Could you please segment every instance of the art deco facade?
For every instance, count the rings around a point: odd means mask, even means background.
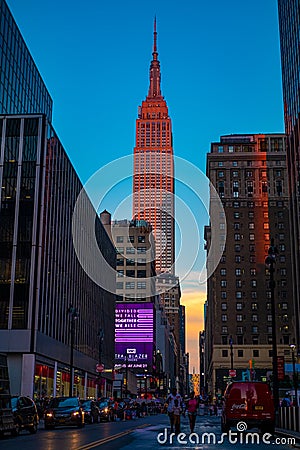
[[[139,220],[144,219],[152,225],[156,243],[156,273],[169,272],[174,273],[174,198],[174,169],[172,139],[172,126],[168,111],[167,103],[162,95],[160,83],[161,76],[156,43],[157,35],[155,21],[154,28],[154,36],[153,57],[150,67],[150,85],[146,99],[139,108],[138,117],[136,121],[136,142],[134,150],[133,209],[133,217]]]
[[[282,70],[285,125],[287,137],[287,160],[288,182],[290,201],[289,205],[290,211],[290,231],[292,240],[291,251],[292,258],[291,271],[292,276],[291,280],[293,288],[294,308],[294,316],[299,318],[300,312],[300,224],[300,142],[299,138],[300,134],[300,12],[300,0],[278,0],[278,5],[280,36]],[[300,322],[296,322],[298,352],[300,345]]]
[[[81,396],[96,395],[95,384],[99,342],[98,333],[101,328],[104,332],[104,342],[102,360],[106,368],[111,368],[114,355],[114,312],[115,296],[105,291],[93,282],[81,267],[74,249],[72,237],[72,215],[77,197],[82,188],[80,181],[53,129],[44,115],[0,116],[1,151],[0,168],[1,197],[0,209],[0,351],[7,354],[12,393],[34,396],[68,394],[70,379],[69,365],[70,357],[70,319],[68,310],[71,305],[79,312],[75,327],[74,356],[75,379],[73,392]],[[115,251],[99,219],[94,227],[100,250],[111,266],[115,268]],[[91,212],[92,206],[86,196],[86,213]]]
[[[33,59],[27,47],[16,23],[5,1],[6,0],[0,0],[0,100],[0,114],[45,113],[50,122],[52,114],[52,100]]]
[[[271,293],[268,270],[264,262],[273,237],[279,252],[276,263],[275,277],[276,283],[275,297],[278,355],[290,359],[290,344],[295,342],[295,327],[297,319],[294,315],[292,301],[292,275],[290,268],[289,206],[287,172],[285,157],[286,136],[282,134],[240,135],[222,136],[220,142],[211,144],[211,151],[207,156],[207,175],[218,192],[224,208],[219,233],[223,237],[222,258],[208,281],[208,285],[205,330],[205,364],[208,387],[213,394],[224,389],[231,365],[231,349],[233,353],[233,366],[237,371],[237,379],[247,376],[250,359],[253,363],[257,379],[266,379],[272,370],[272,334]],[[206,226],[205,235],[208,251],[211,244],[211,228]]]

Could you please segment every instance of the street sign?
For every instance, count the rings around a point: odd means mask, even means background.
[[[104,368],[104,365],[102,364],[97,364],[96,367],[96,372],[101,373],[99,372],[103,372]]]
[[[236,370],[234,369],[230,369],[229,372],[229,376],[233,378],[234,377],[236,377]]]

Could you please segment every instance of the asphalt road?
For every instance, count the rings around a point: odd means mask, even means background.
[[[239,434],[234,434],[221,438],[220,417],[198,416],[194,435],[189,435],[188,418],[181,418],[181,430],[184,434],[177,438],[170,435],[168,419],[166,415],[161,414],[134,420],[87,425],[82,429],[78,429],[63,427],[52,430],[43,430],[43,423],[40,424],[39,429],[36,435],[32,435],[24,431],[17,437],[6,436],[0,440],[0,449],[7,450],[88,450],[92,449],[107,450],[134,450],[203,449],[216,449],[222,446],[222,450],[245,449],[268,449],[272,448],[280,450],[293,448],[280,436],[265,437],[266,444],[262,442],[263,436],[255,430],[249,430],[255,433],[253,437],[246,432]]]

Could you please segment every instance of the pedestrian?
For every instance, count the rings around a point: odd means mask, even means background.
[[[181,406],[177,397],[174,400],[173,412],[174,422],[175,431],[175,435],[178,435],[180,432],[180,417],[182,410]]]
[[[178,393],[177,392],[176,388],[173,388],[171,393],[169,395],[166,400],[167,406],[167,412],[169,417],[171,430],[171,433],[174,432],[174,400],[177,399],[180,406],[181,406],[182,400],[180,394]]]
[[[114,421],[118,420],[117,419],[118,413],[118,407],[119,405],[117,399],[116,399],[113,405],[113,413]]]
[[[190,427],[190,432],[193,433],[195,425],[197,412],[198,404],[198,402],[196,398],[195,399],[195,394],[193,390],[190,394],[190,397],[188,401],[187,402],[187,409]]]

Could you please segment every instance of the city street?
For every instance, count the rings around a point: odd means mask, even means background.
[[[7,450],[87,450],[91,449],[120,450],[153,450],[161,448],[168,449],[192,448],[199,449],[213,449],[222,444],[223,450],[237,448],[258,448],[265,449],[270,444],[279,449],[287,449],[293,447],[274,440],[283,438],[277,436],[269,439],[269,443],[262,444],[262,434],[259,434],[260,443],[252,443],[250,438],[246,444],[246,434],[239,435],[237,443],[230,443],[226,437],[223,443],[219,442],[221,436],[220,417],[198,416],[195,429],[195,433],[199,436],[199,444],[189,442],[189,433],[188,418],[181,418],[181,432],[187,435],[181,437],[182,441],[186,439],[187,443],[180,443],[175,440],[171,443],[169,432],[165,443],[166,435],[164,431],[169,425],[167,416],[163,414],[138,419],[134,421],[101,423],[102,424],[86,425],[84,429],[63,428],[47,431],[43,429],[43,425],[41,422],[39,431],[35,436],[23,431],[18,438],[8,436],[0,440],[0,448]],[[209,444],[207,435],[203,437],[204,433],[215,433],[216,439],[215,444],[211,434]],[[163,444],[158,444],[157,437],[161,432],[160,439]],[[204,444],[200,442],[205,437]],[[237,436],[233,435],[233,439]]]

